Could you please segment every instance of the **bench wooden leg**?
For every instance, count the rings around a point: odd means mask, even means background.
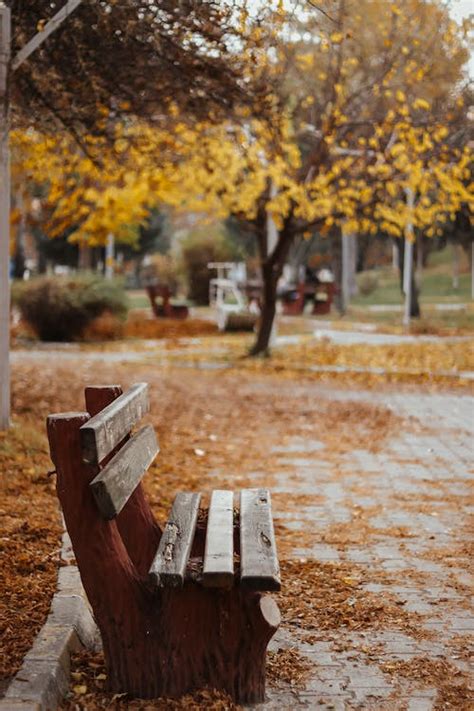
[[[144,492],[143,485],[139,483],[124,508],[117,517],[117,524],[124,543],[131,559],[140,574],[145,576],[148,571],[161,538],[161,530],[156,522]],[[86,408],[92,418],[122,394],[122,388],[116,384],[111,386],[93,386],[85,388],[85,396]],[[106,460],[107,461],[114,455],[115,449]]]
[[[221,591],[187,585],[181,591],[167,591],[163,593],[166,627],[163,638],[164,650],[169,649],[167,676],[160,691],[171,696],[179,696],[195,689],[206,686],[226,691],[237,703],[252,703],[263,702],[265,697],[265,660],[267,645],[280,624],[280,615],[277,605],[271,597],[257,593],[237,590]]]

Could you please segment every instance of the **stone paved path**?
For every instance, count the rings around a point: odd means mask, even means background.
[[[341,457],[336,474],[334,463],[317,440],[299,438],[278,450],[282,465],[292,465],[291,484],[286,474],[280,476],[276,491],[317,495],[317,504],[277,516],[290,528],[314,532],[317,543],[294,550],[293,555],[327,561],[346,561],[374,572],[389,572],[388,581],[364,583],[366,589],[374,593],[391,592],[405,612],[420,613],[422,632],[428,632],[427,638],[417,639],[396,629],[334,635],[306,645],[282,631],[272,643],[274,649],[295,646],[314,663],[314,669],[305,689],[272,690],[267,708],[384,709],[406,709],[410,711],[428,711],[435,708],[462,708],[444,701],[438,686],[431,678],[403,678],[403,674],[394,678],[380,670],[380,665],[425,659],[429,663],[443,660],[473,679],[474,668],[465,660],[469,652],[474,653],[474,609],[470,603],[474,582],[468,548],[472,541],[473,489],[473,448],[474,402],[469,396],[413,394],[387,394],[331,391],[331,397],[346,401],[368,401],[387,405],[397,414],[413,418],[413,427],[394,434],[377,453],[359,449]],[[333,543],[327,534],[334,525],[351,522],[369,512],[367,520],[372,532],[361,539],[354,535],[355,542]],[[393,537],[394,528],[405,532],[402,538]],[[474,690],[471,699],[464,708],[474,708]],[[453,677],[442,683],[457,683]],[[319,392],[315,386],[315,408]],[[437,551],[446,554],[438,558]]]

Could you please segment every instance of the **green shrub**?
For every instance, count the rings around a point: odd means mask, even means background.
[[[12,300],[18,307],[24,321],[28,322],[41,341],[69,341],[80,340],[84,331],[94,319],[103,314],[108,313],[123,319],[128,311],[127,297],[120,282],[107,280],[93,275],[66,277],[39,277],[27,282],[16,283],[12,291]]]
[[[379,286],[379,282],[377,276],[368,272],[359,275],[357,279],[358,286],[360,294],[367,296],[374,292]]]

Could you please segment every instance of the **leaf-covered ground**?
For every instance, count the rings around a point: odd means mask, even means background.
[[[2,653],[0,657],[0,678],[4,680],[17,670],[35,635],[40,629],[48,612],[51,598],[56,586],[57,568],[61,529],[53,482],[46,472],[52,468],[47,452],[46,438],[40,427],[41,420],[35,422],[25,418],[16,418],[13,427],[7,432],[0,433],[0,455],[1,489],[0,508],[1,526],[0,549],[2,562],[0,568],[0,586],[2,593],[0,604],[0,637],[2,641]]]
[[[314,381],[293,369],[289,349],[271,361],[229,370],[203,371],[149,363],[108,363],[106,352],[101,362],[87,360],[87,350],[76,360],[42,358],[35,364],[16,364],[13,379],[14,427],[0,438],[0,466],[4,472],[1,504],[4,605],[0,608],[3,644],[2,673],[6,679],[14,673],[46,616],[56,577],[60,530],[58,514],[44,431],[45,416],[52,412],[83,409],[83,388],[87,383],[118,383],[124,386],[143,379],[151,383],[151,419],[160,440],[161,453],[146,479],[146,488],[158,518],[164,521],[176,490],[184,489],[207,491],[216,485],[235,489],[263,484],[275,489],[276,529],[285,585],[278,601],[284,615],[284,632],[310,645],[316,640],[346,640],[346,635],[391,630],[424,639],[418,613],[407,610],[395,595],[371,593],[370,585],[389,585],[398,575],[372,567],[363,570],[349,561],[342,564],[295,555],[295,550],[322,544],[343,548],[381,537],[372,522],[380,511],[368,508],[356,511],[350,523],[335,522],[327,526],[324,535],[289,527],[285,519],[319,503],[318,492],[284,494],[278,490],[284,476],[291,487],[295,477],[290,465],[282,463],[280,449],[291,445],[295,438],[317,439],[329,457],[336,485],[348,488],[338,462],[356,450],[379,456],[394,434],[409,431],[423,433],[423,424],[393,411],[379,400],[358,397],[332,398],[330,388],[323,384],[315,397]],[[226,698],[205,690],[180,702],[137,702],[107,694],[102,658],[85,654],[75,658],[70,695],[64,706],[70,709],[135,708],[233,708]],[[273,689],[304,688],[312,665],[293,641],[272,651],[269,666],[269,683]],[[467,682],[462,673],[450,686],[441,681],[440,668],[424,661],[425,678],[440,689],[439,698],[460,703],[442,708],[468,708]],[[399,681],[413,677],[413,667],[383,666],[387,658],[372,651],[383,674]],[[404,526],[385,530],[385,539],[410,543],[412,533]],[[433,505],[427,497],[411,500],[407,494],[405,503],[418,513]],[[428,369],[436,355],[412,351],[411,366],[417,358]],[[454,362],[465,369],[471,362],[465,349],[455,349]],[[242,340],[224,338],[233,352],[242,346]],[[393,359],[406,361],[407,355],[394,352]],[[348,381],[331,378],[333,388]],[[307,346],[302,346],[304,359],[311,356]],[[443,557],[459,554],[448,548]],[[458,652],[464,658],[466,648],[460,645]],[[441,349],[436,363],[447,356]],[[328,359],[334,354],[323,344]],[[386,349],[376,357],[387,358]]]

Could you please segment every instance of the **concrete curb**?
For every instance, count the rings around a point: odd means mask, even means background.
[[[0,701],[0,711],[55,711],[68,689],[70,673],[70,654],[84,647],[92,648],[97,645],[98,632],[84,591],[68,534],[63,533],[60,564],[56,593],[53,597],[50,612],[46,621],[25,658],[21,667],[11,682],[4,696]]]

